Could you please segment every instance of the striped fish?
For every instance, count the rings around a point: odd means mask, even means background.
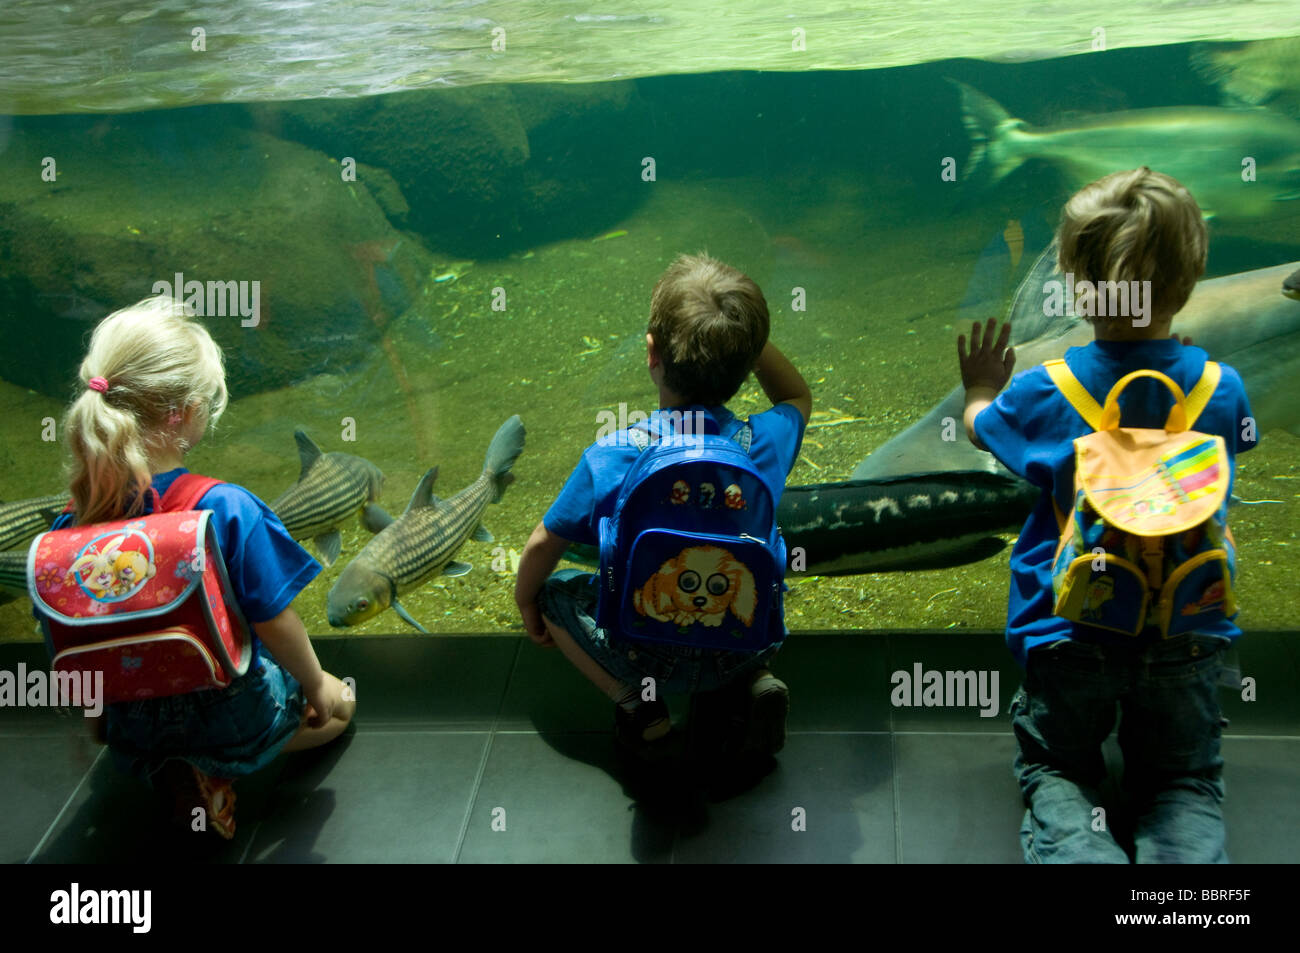
[[[489,445],[483,470],[478,479],[449,500],[440,500],[431,493],[438,472],[436,467],[425,473],[405,512],[376,535],[347,566],[328,595],[327,612],[331,627],[345,627],[360,624],[391,606],[403,620],[422,632],[427,632],[398,602],[398,596],[415,589],[439,572],[455,577],[469,571],[472,566],[451,560],[468,538],[489,543],[493,538],[479,523],[486,504],[498,502],[514,476],[510,470],[524,446],[525,430],[517,414],[502,424]]]
[[[71,500],[67,494],[57,494],[0,505],[0,551],[15,551],[23,548],[40,533],[49,529],[53,522]]]
[[[0,605],[27,594],[27,585],[26,568],[28,555],[26,551],[12,551],[8,552],[0,552]]]
[[[330,565],[338,558],[341,548],[340,524],[362,510],[363,522],[376,533],[382,522],[381,511],[373,505],[382,492],[384,475],[374,464],[360,457],[340,452],[323,453],[302,430],[295,433],[302,467],[299,480],[272,503],[271,507],[295,540],[312,539],[325,564]]]

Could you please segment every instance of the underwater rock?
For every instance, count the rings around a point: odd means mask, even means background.
[[[397,228],[406,228],[410,208],[396,180],[384,169],[357,162],[357,176],[385,213],[391,223]]]
[[[67,397],[91,327],[104,315],[154,293],[155,282],[175,286],[178,273],[186,296],[202,288],[203,320],[225,352],[232,396],[287,386],[313,373],[346,368],[375,351],[386,323],[417,298],[433,261],[415,237],[397,232],[364,183],[343,181],[339,163],[304,146],[228,123],[230,112],[208,109],[105,118],[90,116],[17,120],[6,150],[6,167],[31,173],[0,178],[0,319],[6,345],[0,353],[0,377],[60,398]],[[54,181],[42,180],[48,157],[54,159]]]
[[[648,109],[631,81],[590,84],[550,84],[494,85],[435,89],[350,100],[332,99],[248,106],[258,127],[298,140],[338,158],[348,156],[391,173],[410,208],[409,225],[437,247],[470,257],[497,255],[564,237],[588,234],[620,220],[641,199],[640,162],[645,150],[637,141],[648,127]]]

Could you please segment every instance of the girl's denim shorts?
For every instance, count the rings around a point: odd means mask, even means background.
[[[299,682],[269,656],[259,651],[248,671],[225,688],[107,706],[107,741],[118,765],[148,782],[171,759],[183,759],[210,776],[230,778],[252,774],[270,763],[299,729],[306,704]]]
[[[639,687],[645,677],[654,678],[659,694],[691,694],[716,690],[765,666],[780,647],[780,642],[758,653],[738,653],[622,639],[596,626],[595,619],[599,594],[597,576],[569,568],[555,573],[546,582],[539,596],[540,607],[546,617],[569,632],[581,649],[612,676],[628,686]]]

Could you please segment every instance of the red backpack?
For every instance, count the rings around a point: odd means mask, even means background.
[[[200,498],[221,480],[183,473],[155,503],[154,514],[126,520],[49,531],[35,538],[28,552],[28,589],[52,653],[54,672],[103,672],[103,702],[125,702],[225,687],[248,669],[251,653],[250,630],[233,595],[209,510],[194,510]]]

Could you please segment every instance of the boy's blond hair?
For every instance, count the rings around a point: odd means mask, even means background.
[[[709,405],[722,405],[734,395],[753,368],[767,341],[770,324],[768,307],[759,287],[743,273],[702,253],[695,256],[680,255],[661,276],[653,290],[648,330],[664,366],[664,384],[688,402]]]
[[[144,495],[150,484],[149,452],[174,447],[183,452],[189,449],[177,433],[182,413],[192,406],[206,413],[208,426],[214,425],[226,408],[227,396],[223,355],[205,328],[190,317],[186,307],[166,294],[146,299],[107,316],[96,328],[78,375],[82,391],[69,408],[65,425],[66,442],[71,455],[69,482],[78,525],[127,517],[142,511]],[[97,377],[108,385],[102,393],[88,385]]]
[[[1059,264],[1063,273],[1073,274],[1076,283],[1151,281],[1151,315],[1156,322],[1170,318],[1182,308],[1205,269],[1208,241],[1207,230],[1199,207],[1187,189],[1171,177],[1145,167],[1113,173],[1082,188],[1064,206],[1059,232]]]

